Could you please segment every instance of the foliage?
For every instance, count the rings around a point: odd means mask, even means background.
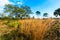
[[[29,15],[31,12],[30,8],[28,6],[24,7],[26,6],[18,7],[17,5],[13,5],[10,4],[6,5],[5,6],[4,11],[5,13],[9,13],[8,17],[9,17],[22,18],[29,17]],[[29,13],[29,14],[28,15],[28,13]]]
[[[13,27],[17,28],[19,24],[20,25],[21,24],[17,21],[15,20],[13,21],[9,21],[6,23],[8,26],[9,27]]]
[[[36,15],[39,17],[41,13],[39,12],[41,11],[36,11]]]
[[[57,18],[58,14],[60,17],[60,8],[59,8],[55,10],[54,14]]]
[[[22,4],[21,8],[23,8],[26,12],[28,14],[32,14],[31,8],[28,6],[23,6]]]
[[[44,13],[43,16],[47,17],[48,15],[48,13]]]
[[[23,14],[25,12],[24,9],[17,7],[19,6],[9,4],[7,6],[6,4],[4,9],[5,11],[3,12],[9,12],[10,13],[9,16],[11,16],[20,17],[21,15],[19,14]]]
[[[38,11],[36,11],[36,15],[40,15],[40,12]]]

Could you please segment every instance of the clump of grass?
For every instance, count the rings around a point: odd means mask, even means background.
[[[19,25],[21,25],[21,23],[17,20],[7,20],[9,21],[5,21],[5,23],[8,27],[9,29],[10,27],[15,29],[17,30],[12,30],[11,32],[7,33],[4,34],[3,32],[2,39],[3,40],[29,40],[30,39],[30,35],[23,33],[19,33],[22,31],[24,31],[19,27],[23,27]]]
[[[20,30],[14,30],[8,33],[3,34],[1,37],[2,40],[30,40],[30,35],[26,35],[25,33],[19,33]]]
[[[55,25],[54,23],[53,26],[47,31],[46,32],[44,35],[44,38],[42,39],[47,40],[60,40],[60,27],[58,23],[58,21]]]

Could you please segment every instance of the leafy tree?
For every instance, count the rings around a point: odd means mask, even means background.
[[[40,15],[40,11],[36,11],[36,15],[39,16]]]
[[[31,8],[28,6],[21,6],[21,8],[23,8],[26,12],[28,14],[32,14]]]
[[[48,13],[44,13],[43,16],[46,17],[48,16]]]
[[[5,5],[4,12],[6,13],[10,13],[9,16],[10,17],[21,18],[23,18],[27,16],[25,15],[30,15],[26,13],[26,10],[15,5],[7,4],[9,5]]]
[[[26,14],[27,14],[26,17],[30,18],[30,14],[34,13],[32,12],[30,7],[28,6],[26,6],[22,5],[21,8],[25,10]]]
[[[55,17],[60,16],[60,8],[59,8],[55,10],[54,15],[57,16]]]

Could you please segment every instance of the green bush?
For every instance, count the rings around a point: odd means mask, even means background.
[[[13,27],[17,28],[19,24],[20,27],[20,22],[16,21],[8,21],[7,24],[8,27]]]

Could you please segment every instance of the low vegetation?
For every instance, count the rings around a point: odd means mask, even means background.
[[[16,21],[10,20],[7,24],[3,23],[7,21],[4,21],[0,20],[1,22],[0,26],[1,24],[2,26],[0,28],[1,28],[0,31],[0,36],[1,34],[0,39],[3,40],[58,40],[59,39],[60,40],[59,38],[60,38],[59,34],[60,32],[59,33],[60,28],[59,24],[55,24],[59,22],[54,21],[56,20],[54,19],[50,19],[52,18],[48,19],[43,19],[45,20],[41,19],[32,19],[18,20],[19,21],[15,20]],[[52,23],[53,22],[55,23]],[[2,27],[3,26],[5,27]],[[15,29],[15,27],[16,27],[16,28]]]
[[[60,16],[60,8],[54,11],[54,16],[55,14],[56,18],[45,18],[39,19],[41,14],[41,12],[40,11],[36,11],[37,19],[33,16],[33,17],[32,19],[31,14],[33,14],[33,13],[29,6],[20,6],[20,7],[16,5],[8,4],[4,6],[4,12],[2,13],[8,13],[8,15],[7,16],[1,13],[0,16],[0,40],[60,40],[60,20],[59,22],[60,19],[56,17]],[[48,17],[48,13],[44,13],[43,16],[44,17]]]

